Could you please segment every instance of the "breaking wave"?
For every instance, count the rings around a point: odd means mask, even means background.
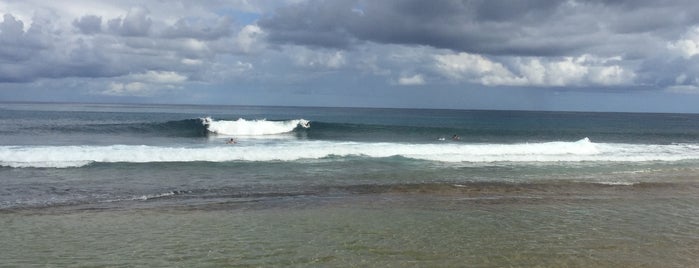
[[[212,133],[225,135],[246,136],[271,135],[291,132],[299,127],[306,128],[310,128],[310,122],[303,119],[299,119],[283,121],[251,120],[239,119],[234,121],[220,120],[215,120],[209,117],[201,119],[203,125],[206,126],[207,130]]]
[[[305,159],[319,159],[331,157],[360,157],[377,158],[397,156],[412,159],[445,162],[468,162],[477,163],[500,162],[571,162],[594,161],[628,162],[699,160],[699,144],[674,144],[666,145],[594,143],[586,138],[575,142],[555,142],[508,144],[418,144],[375,142],[353,142],[292,140],[277,143],[259,144],[239,144],[234,146],[220,145],[205,147],[167,147],[140,145],[82,146],[0,146],[0,166],[11,167],[43,167],[56,168],[79,167],[95,163],[106,163],[193,162],[199,161],[210,162],[243,161],[293,161]]]

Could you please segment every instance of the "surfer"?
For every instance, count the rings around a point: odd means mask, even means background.
[[[238,141],[233,138],[231,138],[225,143],[228,144],[236,144],[237,142]]]

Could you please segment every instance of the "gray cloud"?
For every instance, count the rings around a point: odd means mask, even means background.
[[[25,33],[24,28],[24,23],[10,14],[4,14],[3,21],[0,25],[0,62],[5,63],[16,63],[28,60],[36,52],[48,48],[50,44],[49,38],[44,35],[45,29],[38,24],[33,24]]]
[[[102,21],[101,17],[93,15],[87,15],[73,21],[73,26],[79,29],[81,33],[86,34],[95,34],[101,32],[101,25]]]
[[[586,91],[627,90],[637,88],[699,93],[699,27],[699,6],[690,1],[610,0],[566,1],[452,0],[434,1],[412,0],[352,0],[212,1],[169,3],[159,1],[144,1],[136,8],[125,2],[92,1],[90,7],[78,8],[73,4],[45,3],[43,13],[34,1],[16,1],[16,13],[0,16],[0,89],[20,87],[19,83],[41,87],[46,82],[74,87],[76,93],[90,88],[91,94],[152,96],[181,89],[184,95],[203,89],[218,87],[227,97],[231,90],[263,88],[283,93],[289,86],[305,90],[306,94],[322,91],[329,96],[359,94],[356,88],[366,88],[365,96],[391,95],[393,90],[436,90],[453,87],[454,92],[467,88],[537,88]]]
[[[214,40],[231,36],[233,29],[233,24],[231,19],[224,17],[217,19],[214,25],[201,19],[195,18],[184,18],[180,19],[173,25],[163,31],[162,36],[168,38],[191,38],[207,40]]]
[[[270,42],[278,43],[343,48],[363,41],[391,44],[423,45],[466,52],[493,55],[546,56],[576,55],[604,50],[609,41],[633,41],[625,34],[648,34],[668,38],[681,34],[683,26],[697,22],[699,8],[691,1],[674,1],[670,3],[655,1],[560,1],[556,0],[518,1],[501,0],[431,1],[412,0],[406,1],[358,1],[354,0],[334,1],[311,1],[279,8],[273,15],[264,18],[258,23],[269,35]],[[618,48],[613,54],[624,54],[623,48]],[[629,46],[638,44],[623,44]]]
[[[103,17],[87,13],[77,18],[54,16],[50,20],[45,17],[35,17],[31,20],[22,21],[15,15],[5,14],[0,22],[0,83],[24,83],[36,81],[40,79],[83,78],[104,78],[129,77],[137,80],[143,76],[131,76],[151,71],[168,72],[195,80],[204,79],[214,66],[226,66],[221,64],[213,64],[216,55],[241,52],[230,47],[237,46],[234,26],[232,20],[226,16],[181,18],[174,23],[168,23],[159,17],[151,18],[150,11],[144,7],[132,7],[124,15],[103,21]],[[246,44],[255,42],[251,36]],[[62,24],[72,28],[61,29]],[[64,23],[57,23],[62,18]]]
[[[147,36],[150,30],[152,23],[149,13],[148,9],[141,7],[133,7],[127,14],[124,18],[118,18],[112,19],[108,21],[108,26],[111,31],[125,36]]]

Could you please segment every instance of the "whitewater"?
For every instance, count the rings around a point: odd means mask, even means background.
[[[427,144],[407,144],[403,143],[284,140],[273,143],[243,142],[233,145],[222,145],[201,147],[181,146],[172,147],[141,145],[79,146],[0,146],[0,166],[13,167],[33,167],[54,168],[79,167],[94,163],[113,163],[186,162],[267,161],[290,161],[320,159],[332,157],[352,157],[381,158],[397,156],[412,159],[445,162],[461,162],[480,163],[503,162],[571,162],[594,161],[621,162],[674,161],[699,159],[699,144],[675,144],[665,145],[594,143],[586,138],[573,142],[555,142],[508,144],[469,144],[450,142]]]
[[[303,119],[299,119],[283,121],[267,121],[266,119],[258,120],[248,120],[241,118],[234,121],[224,120],[215,120],[210,117],[206,117],[200,119],[209,132],[216,134],[242,136],[249,136],[270,135],[288,133],[299,127],[304,128],[310,128],[310,121]]]

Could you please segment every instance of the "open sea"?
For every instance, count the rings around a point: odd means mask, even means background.
[[[659,114],[332,108],[159,105],[9,103],[0,103],[0,267],[51,267],[141,267],[699,267],[699,114]]]

